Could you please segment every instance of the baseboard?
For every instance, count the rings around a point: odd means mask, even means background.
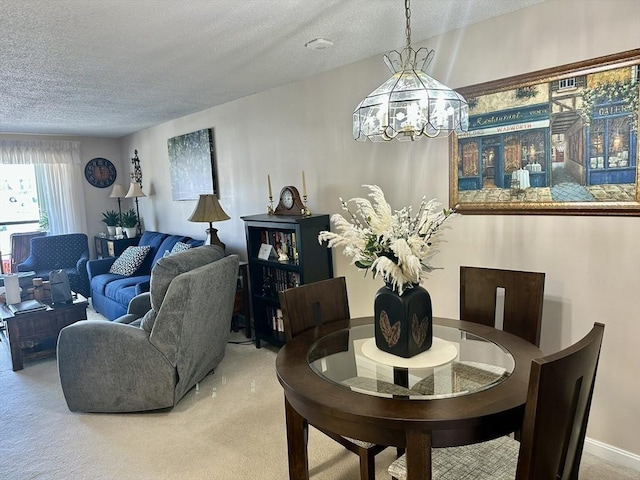
[[[585,438],[584,451],[592,454],[614,464],[640,471],[640,456],[623,450],[596,440]]]

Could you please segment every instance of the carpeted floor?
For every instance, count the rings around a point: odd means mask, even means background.
[[[139,414],[76,414],[67,409],[58,380],[55,358],[27,363],[24,370],[13,373],[6,343],[0,344],[0,479],[22,480],[27,479],[142,479],[285,480],[288,476],[282,390],[275,376],[275,350],[267,347],[258,350],[253,345],[229,344],[223,361],[214,374],[207,377],[172,410]],[[310,428],[309,451],[311,476],[312,480],[358,480],[357,457],[315,430]],[[617,468],[587,454],[583,460],[580,480],[617,480],[638,479],[638,472]],[[387,467],[394,457],[395,449],[390,448],[377,456],[377,480],[388,479]],[[233,335],[233,340],[243,342],[243,332]]]

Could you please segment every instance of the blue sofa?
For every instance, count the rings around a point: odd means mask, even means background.
[[[127,313],[127,308],[131,299],[141,293],[149,291],[151,270],[158,260],[163,257],[166,251],[170,251],[177,242],[187,243],[193,247],[203,245],[203,241],[180,235],[174,235],[146,230],[141,237],[138,246],[149,245],[151,248],[144,261],[137,271],[132,276],[127,276],[109,273],[109,269],[115,260],[114,257],[87,261],[87,269],[91,291],[92,303],[95,310],[110,320],[114,320]]]

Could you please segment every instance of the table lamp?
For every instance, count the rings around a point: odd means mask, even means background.
[[[117,198],[118,202],[119,212],[119,221],[118,225],[122,227],[122,221],[121,202],[121,198],[125,197],[126,193],[123,186],[120,184],[114,184],[114,185],[109,195],[109,198]]]
[[[215,194],[201,194],[194,210],[188,220],[194,222],[209,222],[209,227],[207,230],[207,238],[205,242],[206,245],[220,245],[223,249],[226,247],[224,243],[220,241],[217,235],[217,230],[212,226],[212,222],[231,219],[222,208],[219,203]]]
[[[143,192],[139,183],[135,182],[131,182],[130,187],[128,191],[125,196],[125,198],[135,198],[136,210],[138,221],[137,229],[138,227],[138,233],[142,233],[142,229],[141,227],[139,211],[138,202],[138,198],[147,196]]]

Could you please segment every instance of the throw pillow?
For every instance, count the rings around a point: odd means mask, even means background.
[[[147,245],[145,246],[130,246],[115,260],[108,273],[130,276],[137,271],[137,270],[143,262],[151,247]]]
[[[181,242],[177,242],[170,251],[166,249],[163,255],[163,258],[173,254],[182,252],[187,250],[191,248],[191,246],[192,245]]]
[[[191,245],[181,242],[177,242],[173,247],[171,251],[171,254],[173,254],[185,251],[191,248]]]

